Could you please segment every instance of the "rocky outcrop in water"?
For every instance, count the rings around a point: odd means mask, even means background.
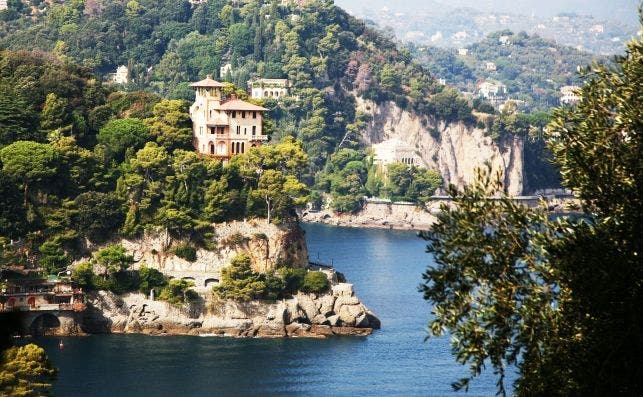
[[[260,301],[238,302],[230,300],[222,301],[210,295],[207,300],[184,306],[174,306],[165,302],[151,300],[142,294],[136,293],[120,296],[101,291],[92,296],[89,307],[82,321],[82,331],[89,333],[140,333],[154,335],[201,335],[243,337],[313,337],[322,338],[334,335],[369,335],[373,329],[380,329],[380,322],[375,315],[366,308],[355,295],[351,284],[338,283],[326,294],[311,294],[299,293],[291,298],[272,302]]]

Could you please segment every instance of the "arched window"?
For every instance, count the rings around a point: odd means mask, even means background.
[[[210,142],[209,144],[210,150],[210,154],[215,154],[215,147],[214,143]]]
[[[241,153],[245,153],[245,144],[243,141],[241,144]]]
[[[217,154],[220,155],[226,155],[227,153],[226,147],[226,143],[223,141],[219,141],[217,144]]]

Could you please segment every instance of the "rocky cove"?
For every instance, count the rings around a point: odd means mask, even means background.
[[[187,242],[173,239],[166,231],[147,232],[139,238],[109,241],[122,245],[135,260],[129,269],[138,270],[144,265],[158,270],[171,279],[182,279],[192,281],[198,298],[186,304],[176,305],[155,298],[151,295],[135,292],[118,295],[108,291],[88,291],[85,298],[86,309],[60,321],[60,327],[48,331],[58,335],[70,335],[112,333],[136,333],[152,335],[197,335],[243,337],[309,337],[322,338],[334,335],[368,335],[380,326],[380,321],[355,295],[352,284],[348,283],[331,268],[320,264],[309,264],[305,233],[297,223],[279,226],[268,224],[264,219],[214,224],[215,235],[209,249],[199,247],[196,251],[196,259],[191,261],[178,257],[172,248]],[[220,298],[212,289],[221,280],[221,272],[239,252],[250,257],[253,272],[267,272],[281,266],[321,271],[329,281],[329,291],[321,293],[297,293],[275,301],[260,300],[240,301]],[[95,250],[101,247],[90,247]]]

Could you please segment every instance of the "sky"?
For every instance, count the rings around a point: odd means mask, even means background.
[[[578,14],[591,15],[599,19],[603,19],[619,21],[629,24],[636,24],[638,20],[637,9],[640,0],[387,0],[335,0],[336,4],[350,11],[360,12],[365,9],[379,9],[386,7],[393,11],[444,9],[445,11],[456,7],[468,7],[487,12],[504,12],[523,15],[552,16],[562,12],[574,12]]]

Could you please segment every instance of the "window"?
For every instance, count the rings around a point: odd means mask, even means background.
[[[247,129],[248,128],[244,127],[244,135],[247,135]]]
[[[240,134],[241,128],[240,126],[237,126],[236,132],[238,136]]]
[[[246,113],[247,112],[243,111],[241,113],[242,118],[246,118]]]
[[[253,136],[256,135],[256,126],[252,126],[252,134]]]
[[[245,153],[245,144],[243,141],[241,144],[241,153]]]
[[[253,114],[252,118],[255,119],[257,118],[257,113],[258,112],[254,111],[251,113]]]
[[[236,111],[232,111],[232,116],[230,117],[235,118],[236,118]]]
[[[201,126],[200,125],[199,130],[200,135],[203,135],[203,126]]]

